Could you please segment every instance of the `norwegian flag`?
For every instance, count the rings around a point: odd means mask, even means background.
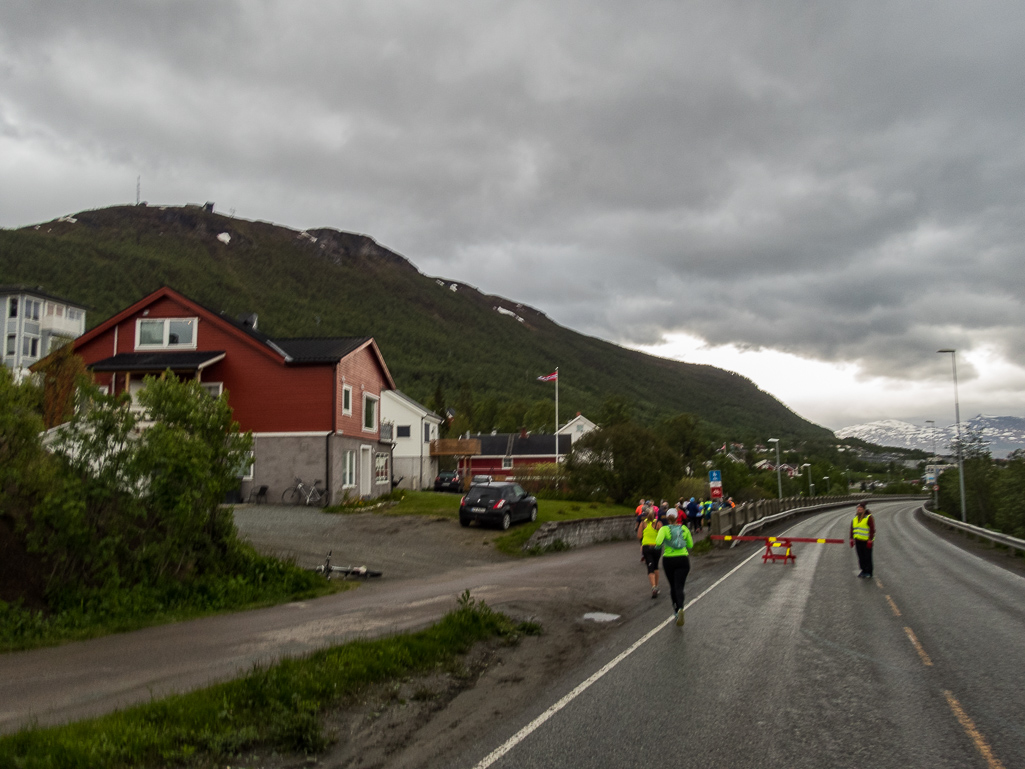
[[[545,381],[545,382],[558,380],[558,370],[548,375],[544,375],[537,377],[538,381]]]

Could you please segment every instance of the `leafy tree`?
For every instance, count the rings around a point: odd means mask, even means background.
[[[0,511],[10,511],[21,507],[47,486],[49,474],[49,459],[42,447],[39,436],[43,429],[44,424],[39,414],[42,394],[28,379],[16,384],[9,368],[0,364]]]
[[[75,397],[80,388],[86,386],[89,380],[86,371],[84,362],[79,356],[75,355],[71,344],[65,344],[39,363],[39,367],[43,377],[43,416],[46,429],[65,423],[72,418],[75,406]]]
[[[596,423],[603,427],[611,427],[630,422],[632,418],[633,407],[629,400],[623,395],[610,395],[604,402],[598,414]]]
[[[630,422],[624,422],[608,427],[601,427],[586,435],[577,442],[567,460],[567,472],[571,489],[577,495],[594,498],[610,498],[619,503],[639,497],[662,497],[671,493],[674,481],[681,476],[681,460],[653,431]]]
[[[969,430],[964,433],[962,443],[962,456],[964,471],[965,501],[966,516],[969,523],[980,526],[992,525],[997,503],[995,496],[998,474],[988,449],[987,442],[980,431]],[[940,509],[959,517],[961,509],[958,470],[955,468],[942,473],[938,480],[939,489],[938,496]],[[956,440],[951,447],[956,453]]]
[[[44,501],[32,513],[27,540],[30,549],[42,555],[51,567],[51,587],[78,583],[85,587],[112,588],[126,584],[155,583],[207,573],[231,572],[235,530],[230,513],[219,506],[227,491],[238,483],[252,445],[251,435],[239,433],[225,397],[211,398],[196,381],[180,382],[169,373],[161,379],[148,378],[138,397],[145,413],[134,409],[127,395],[110,396],[93,389],[82,401],[82,409],[59,433],[52,450],[66,468]]]
[[[996,483],[995,496],[997,500],[994,521],[995,527],[1000,531],[1019,538],[1025,538],[1025,451],[1019,449],[1010,456],[1006,467],[1001,470]]]
[[[680,413],[659,423],[656,429],[667,445],[682,457],[688,460],[698,460],[705,459],[709,454],[709,441],[695,416],[685,413]]]
[[[553,400],[541,399],[533,402],[524,415],[524,425],[530,432],[551,433],[555,430],[555,408]]]

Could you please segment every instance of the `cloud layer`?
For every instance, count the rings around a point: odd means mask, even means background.
[[[0,6],[0,226],[20,226],[85,208],[134,201],[136,175],[142,176],[143,197],[162,204],[215,200],[220,208],[297,227],[330,226],[364,232],[411,258],[423,271],[461,280],[541,308],[573,328],[631,346],[654,345],[676,331],[740,349],[770,349],[827,362],[856,364],[863,376],[947,382],[950,362],[935,349],[984,350],[1017,372],[1024,365],[1025,123],[1021,86],[1025,6],[1010,2],[809,4],[805,2],[433,2],[58,3],[22,0]]]

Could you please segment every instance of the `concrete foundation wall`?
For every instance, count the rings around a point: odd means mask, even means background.
[[[397,488],[412,490],[432,489],[435,478],[438,472],[438,459],[425,456],[422,461],[422,474],[418,481],[417,476],[421,469],[421,459],[417,457],[399,457],[394,457],[393,477],[397,480],[401,477],[402,479]]]

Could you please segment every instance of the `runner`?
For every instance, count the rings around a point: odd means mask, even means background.
[[[655,544],[658,532],[661,526],[655,513],[652,509],[638,525],[637,534],[642,546],[642,554],[646,563],[651,591],[651,599],[657,598],[659,592],[659,573],[658,569],[661,550]]]

